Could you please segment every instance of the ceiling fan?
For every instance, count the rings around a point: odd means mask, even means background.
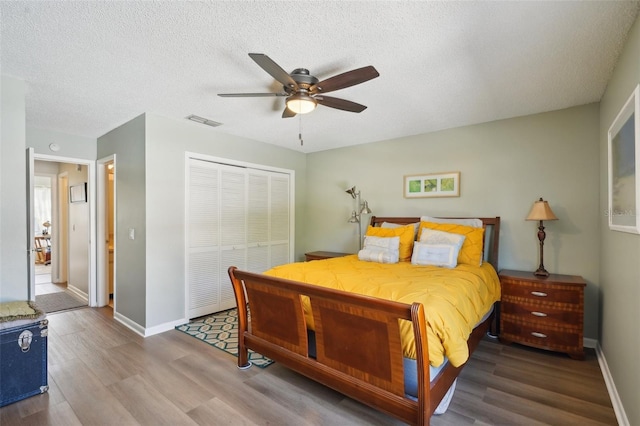
[[[362,112],[366,106],[347,100],[323,95],[327,93],[362,83],[380,76],[374,66],[368,66],[343,73],[321,81],[304,68],[298,68],[289,74],[265,54],[249,53],[250,57],[263,69],[283,85],[283,91],[276,93],[233,93],[217,94],[222,97],[287,97],[285,109],[282,114],[283,118],[293,117],[298,114],[304,114],[313,111],[318,104],[333,108],[356,113]]]

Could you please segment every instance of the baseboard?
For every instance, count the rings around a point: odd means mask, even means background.
[[[127,317],[114,311],[113,316],[114,320],[119,322],[134,332],[142,337],[146,337],[144,332],[146,330],[141,326]]]
[[[72,285],[67,285],[67,290],[69,291],[80,298],[88,304],[88,294],[85,292]]]
[[[595,347],[597,358],[612,404],[619,426],[631,426],[623,406],[616,388],[603,352],[601,347],[597,341]]]
[[[583,347],[595,349],[597,347],[598,343],[599,342],[595,339],[589,338],[583,338]]]
[[[144,336],[147,337],[165,332],[171,330],[175,329],[176,326],[188,323],[188,319],[182,319],[174,321],[168,323],[164,323],[150,328],[146,328]]]
[[[171,330],[175,329],[176,326],[188,323],[188,319],[182,319],[166,323],[161,324],[150,328],[145,328],[128,318],[121,314],[114,312],[114,319],[133,331],[142,337],[148,337],[153,335],[158,334]]]

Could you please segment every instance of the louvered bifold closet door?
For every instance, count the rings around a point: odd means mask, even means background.
[[[189,163],[187,240],[188,248],[187,282],[188,290],[188,317],[193,318],[220,310],[220,273],[219,228],[219,164],[191,159]]]
[[[188,175],[187,218],[187,258],[187,308],[189,319],[234,307],[235,299],[227,272],[229,265],[244,270],[261,273],[274,266],[291,262],[290,210],[291,206],[290,174],[229,165],[210,161],[190,159]]]
[[[261,273],[270,268],[269,252],[270,252],[269,241],[269,176],[268,172],[257,170],[248,170],[247,201],[247,245],[248,249],[247,258],[247,270],[251,272]]]
[[[291,261],[290,245],[291,241],[290,229],[291,223],[290,178],[289,174],[275,173],[271,175],[270,184],[270,227],[270,267],[292,262]]]
[[[221,288],[220,293],[220,311],[236,306],[233,290],[226,270],[231,266],[235,266],[241,269],[246,269],[247,246],[246,241],[247,237],[246,218],[246,197],[247,175],[245,168],[222,165],[221,169],[220,182],[220,211],[221,255],[220,260],[221,264],[220,275]]]

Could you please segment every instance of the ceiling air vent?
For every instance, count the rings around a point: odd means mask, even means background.
[[[217,127],[222,125],[222,123],[221,123],[201,117],[194,115],[190,115],[186,117],[187,119],[193,121],[206,125],[213,127]]]

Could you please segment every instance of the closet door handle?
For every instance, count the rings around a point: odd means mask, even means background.
[[[547,293],[536,291],[532,291],[531,294],[538,297],[546,297],[547,295]]]

